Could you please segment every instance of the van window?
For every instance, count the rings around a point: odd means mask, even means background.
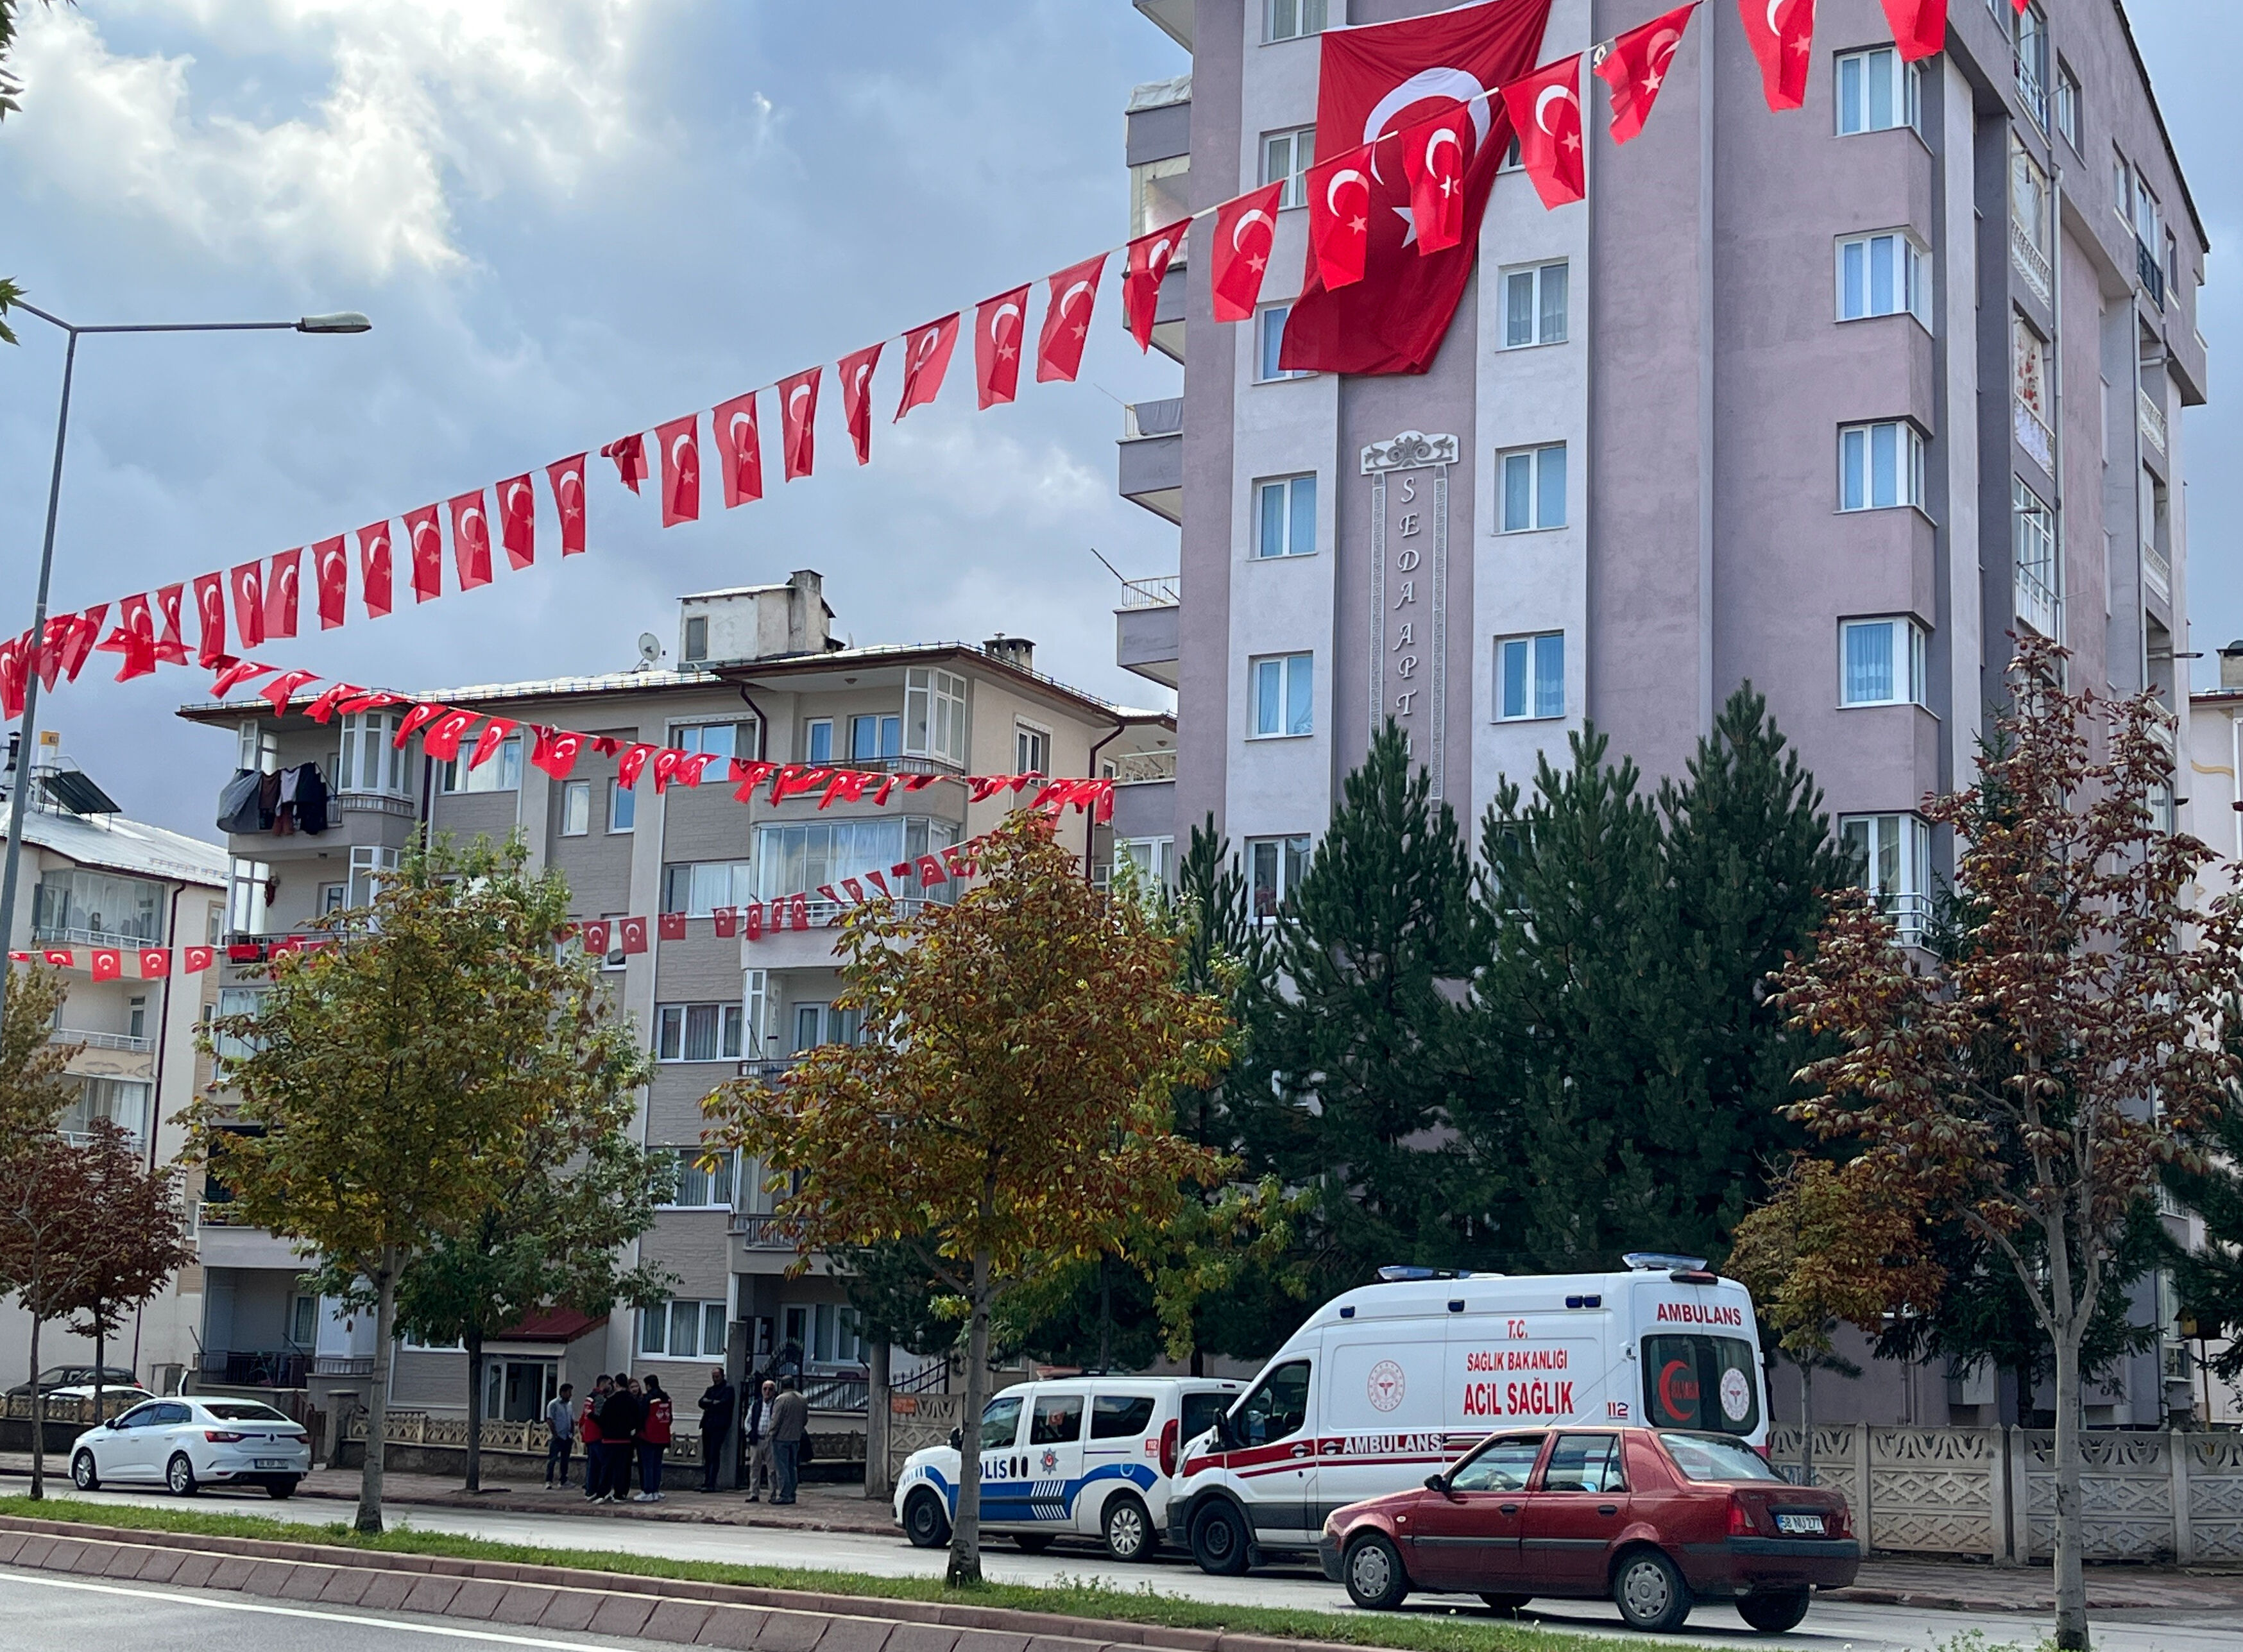
[[[1022,1401],[1018,1394],[993,1398],[985,1407],[980,1429],[980,1449],[987,1451],[1009,1447],[1015,1440]]]
[[[1084,1399],[1079,1393],[1039,1396],[1034,1409],[1029,1442],[1031,1446],[1075,1442],[1080,1438]]]
[[[1100,1395],[1094,1400],[1092,1411],[1092,1436],[1094,1440],[1134,1438],[1142,1435],[1149,1426],[1155,1403],[1150,1396]]]
[[[1499,1439],[1460,1467],[1450,1480],[1452,1491],[1519,1492],[1525,1489],[1546,1436],[1537,1434]]]
[[[1560,1434],[1544,1473],[1543,1489],[1547,1492],[1610,1493],[1626,1490],[1617,1436],[1606,1434]]]
[[[1760,1425],[1759,1385],[1751,1344],[1739,1338],[1693,1335],[1647,1336],[1642,1360],[1646,1389],[1646,1414],[1655,1426],[1751,1434]]]
[[[1225,1391],[1205,1391],[1184,1394],[1181,1401],[1180,1440],[1188,1443],[1205,1433],[1215,1426],[1216,1419],[1228,1409],[1234,1395]]]
[[[1288,1362],[1274,1369],[1241,1404],[1236,1414],[1241,1443],[1250,1447],[1289,1438],[1303,1427],[1310,1386],[1310,1362],[1303,1360]]]

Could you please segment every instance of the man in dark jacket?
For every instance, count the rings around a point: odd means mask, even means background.
[[[625,1373],[617,1373],[615,1388],[603,1404],[599,1417],[601,1433],[607,1446],[609,1480],[602,1500],[620,1502],[630,1500],[635,1453],[631,1445],[643,1419],[641,1400],[630,1392],[630,1380]]]
[[[704,1469],[703,1493],[711,1494],[717,1490],[717,1471],[722,1452],[730,1438],[736,1401],[734,1390],[722,1368],[711,1370],[711,1383],[698,1400],[701,1419],[700,1433]]]

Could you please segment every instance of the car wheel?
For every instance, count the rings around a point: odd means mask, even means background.
[[[1392,1542],[1383,1534],[1375,1533],[1354,1541],[1347,1549],[1343,1562],[1343,1577],[1348,1594],[1358,1607],[1372,1610],[1391,1610],[1398,1607],[1409,1592],[1410,1582],[1399,1554]]]
[[[1030,1533],[1014,1534],[1014,1541],[1021,1552],[1032,1555],[1041,1554],[1049,1548],[1052,1540],[1048,1534]]]
[[[1740,1615],[1753,1628],[1766,1633],[1782,1633],[1797,1626],[1806,1615],[1809,1603],[1809,1594],[1804,1590],[1763,1593],[1743,1597],[1735,1603]]]
[[[269,1496],[275,1500],[285,1500],[293,1496],[298,1488],[299,1477],[284,1475],[273,1478],[263,1483]]]
[[[165,1482],[169,1490],[177,1496],[190,1496],[196,1494],[199,1488],[191,1461],[184,1453],[172,1456],[167,1467]]]
[[[81,1450],[74,1455],[71,1466],[71,1477],[73,1484],[78,1490],[91,1492],[99,1489],[100,1482],[93,1453],[89,1450]]]
[[[1190,1526],[1193,1558],[1204,1572],[1215,1575],[1242,1575],[1249,1569],[1250,1540],[1243,1516],[1231,1504],[1218,1498],[1202,1511]]]
[[[1639,1549],[1624,1555],[1613,1573],[1613,1597],[1625,1620],[1634,1628],[1652,1632],[1671,1632],[1680,1628],[1687,1616],[1692,1603],[1681,1573],[1667,1557],[1655,1549]]]
[[[1521,1594],[1483,1593],[1480,1597],[1492,1610],[1500,1615],[1515,1613],[1528,1604],[1533,1597]]]
[[[908,1541],[916,1547],[932,1548],[942,1546],[950,1538],[950,1523],[940,1496],[930,1491],[921,1490],[913,1493],[906,1500],[903,1522]]]
[[[1141,1500],[1125,1492],[1109,1499],[1101,1514],[1101,1529],[1106,1549],[1111,1558],[1121,1562],[1134,1562],[1148,1558],[1156,1544],[1154,1531],[1148,1513]]]

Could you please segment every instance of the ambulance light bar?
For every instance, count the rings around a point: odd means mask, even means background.
[[[1639,1251],[1623,1254],[1623,1263],[1633,1271],[1656,1271],[1702,1272],[1707,1267],[1706,1258],[1670,1253]]]

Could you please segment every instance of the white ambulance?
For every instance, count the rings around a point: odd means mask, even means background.
[[[1378,1283],[1344,1292],[1318,1310],[1267,1364],[1250,1389],[1206,1434],[1189,1442],[1168,1509],[1169,1535],[1211,1574],[1243,1573],[1261,1551],[1309,1550],[1334,1508],[1417,1485],[1469,1445],[1501,1428],[1535,1425],[1633,1423],[1731,1434],[1757,1447],[1767,1443],[1767,1411],[1753,1305],[1744,1285],[1707,1271],[1701,1258],[1632,1252],[1627,1272],[1550,1276],[1438,1273],[1421,1268],[1382,1268]]]

